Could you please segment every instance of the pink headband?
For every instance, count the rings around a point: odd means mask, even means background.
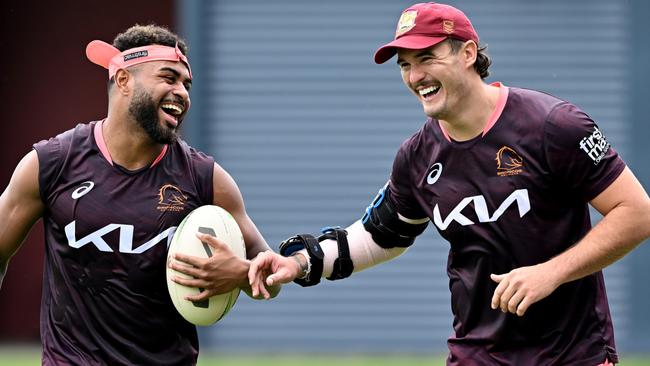
[[[99,40],[93,40],[86,46],[86,55],[90,61],[109,70],[109,79],[113,78],[117,70],[127,68],[131,66],[146,62],[163,60],[168,61],[183,62],[188,68],[190,78],[192,78],[191,68],[185,55],[183,55],[177,45],[173,47],[158,45],[151,45],[129,49],[122,52],[118,49],[107,43]]]

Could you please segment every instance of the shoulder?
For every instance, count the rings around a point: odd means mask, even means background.
[[[552,111],[560,105],[569,103],[568,102],[550,94],[536,90],[512,87],[510,86],[506,108],[508,108],[508,113],[512,113],[529,117],[534,116],[539,118],[537,119],[544,121]]]
[[[508,114],[518,123],[523,124],[527,127],[532,127],[547,134],[553,134],[559,130],[573,129],[577,132],[591,127],[595,124],[588,115],[575,105],[567,101],[547,93],[534,90],[518,88],[510,88],[508,99]]]
[[[189,160],[193,162],[209,164],[213,164],[215,159],[211,156],[189,145],[186,141],[180,139],[173,145],[175,149]]]
[[[55,136],[48,139],[39,141],[33,145],[40,161],[44,161],[53,159],[60,160],[72,149],[81,150],[92,147],[93,129],[97,121],[86,123],[80,123],[76,126]]]
[[[568,102],[563,102],[554,107],[546,119],[544,130],[546,137],[552,139],[556,144],[575,145],[577,141],[593,134],[600,139],[602,135],[597,126],[594,120],[578,107]]]
[[[398,150],[398,155],[408,155],[416,153],[420,150],[428,148],[432,144],[437,142],[441,137],[441,133],[439,127],[437,127],[437,120],[430,119],[429,117],[422,127],[407,139],[403,141]]]
[[[68,150],[72,147],[79,148],[85,147],[84,142],[88,142],[91,138],[94,125],[98,122],[95,121],[87,123],[81,123],[76,126],[53,137],[38,142],[33,145],[40,160],[47,155],[57,155]]]
[[[215,163],[213,157],[194,148],[181,139],[171,145],[171,158],[165,160],[165,164],[173,171],[177,173],[185,176],[193,182],[204,204],[212,204],[214,195],[213,192],[213,183],[215,175]]]
[[[438,121],[433,119],[429,118],[421,128],[410,137],[402,142],[396,154],[392,164],[391,179],[392,184],[396,186],[404,184],[403,190],[410,184],[409,181],[412,175],[427,167],[430,155],[436,151],[441,141],[444,137],[438,125]]]

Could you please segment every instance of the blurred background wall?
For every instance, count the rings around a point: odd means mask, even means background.
[[[211,154],[235,177],[245,198],[248,211],[274,250],[282,239],[298,232],[316,233],[324,225],[348,225],[357,219],[388,177],[394,152],[425,120],[418,102],[403,86],[394,59],[379,67],[371,59],[377,47],[391,39],[401,10],[413,2],[392,0],[328,1],[305,0],[168,1],[94,3],[75,1],[13,4],[2,9],[2,61],[0,89],[10,115],[4,117],[11,137],[2,145],[0,180],[5,186],[15,165],[36,141],[86,121],[105,116],[105,72],[84,59],[85,44],[92,39],[109,40],[133,23],[154,21],[168,25],[188,38],[195,81],[192,94],[193,107],[184,131],[189,142]],[[449,1],[467,13],[493,59],[490,81],[501,81],[507,85],[539,89],[575,103],[593,117],[648,190],[650,183],[649,152],[650,129],[644,119],[648,93],[650,52],[645,36],[650,30],[645,18],[650,14],[650,6],[644,1],[526,1],[506,0],[484,1]],[[278,300],[257,303],[242,295],[233,311],[214,327],[201,328],[202,347],[222,352],[256,351],[373,352],[444,352],[452,327],[445,267],[448,245],[430,228],[405,255],[386,265],[357,274],[348,280],[324,283],[313,289],[287,285]],[[618,344],[622,350],[647,351],[650,347],[649,248],[643,247],[605,271]],[[43,250],[42,233],[39,223],[12,263],[0,295],[0,339],[5,341],[38,340],[38,320]]]

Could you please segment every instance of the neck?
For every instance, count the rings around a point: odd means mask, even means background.
[[[161,152],[165,145],[152,141],[146,133],[132,118],[120,118],[109,114],[102,126],[102,130],[105,143],[113,163],[121,166],[129,170],[137,170],[151,165],[156,158]]]
[[[442,124],[451,138],[457,141],[465,141],[474,138],[483,132],[497,104],[499,97],[499,88],[486,84],[480,79],[476,86],[467,87],[467,93],[460,98],[458,104],[453,108],[456,112],[452,115],[444,116],[439,119]]]

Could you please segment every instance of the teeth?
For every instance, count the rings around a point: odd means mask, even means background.
[[[183,113],[183,109],[182,109],[176,105],[168,103],[167,104],[163,104],[161,107],[165,109],[169,110],[173,113],[170,114],[179,115]]]
[[[419,90],[419,94],[422,96],[424,96],[427,94],[431,93],[436,92],[439,90],[440,86],[435,86],[437,87],[432,86]]]

